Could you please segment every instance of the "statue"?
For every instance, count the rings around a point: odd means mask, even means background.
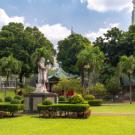
[[[47,81],[48,83],[47,71],[47,67],[45,65],[45,58],[41,57],[38,62],[37,64],[38,66],[38,84],[36,86],[36,92],[39,92],[48,93],[46,86]]]

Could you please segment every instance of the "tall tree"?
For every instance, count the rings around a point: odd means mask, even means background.
[[[12,54],[15,58],[22,62],[22,66],[21,70],[19,74],[20,82],[22,82],[22,80],[23,76],[27,76],[35,70],[32,67],[32,62],[31,55],[35,52],[37,48],[41,48],[44,47],[45,49],[53,54],[54,52],[53,46],[51,42],[45,38],[43,34],[37,29],[39,28],[33,27],[34,28],[28,27],[24,28],[23,24],[19,23],[9,23],[8,25],[4,26],[0,32],[0,58],[5,57],[6,57]]]
[[[123,73],[127,75],[129,79],[129,85],[130,99],[130,104],[132,104],[132,86],[131,79],[133,76],[134,71],[135,73],[135,57],[131,56],[127,57],[128,56],[122,56],[118,65],[120,73]]]
[[[98,47],[90,46],[86,48],[79,53],[78,58],[78,64],[80,64],[81,65],[83,69],[82,69],[83,71],[87,70],[88,74],[88,84],[90,79],[90,74],[92,77],[92,84],[95,85],[99,76],[101,69],[102,69],[105,58],[104,53],[100,51],[100,49]]]
[[[59,62],[62,62],[62,67],[66,72],[74,74],[80,74],[79,71],[79,69],[77,65],[77,56],[80,52],[82,50],[91,44],[89,40],[86,38],[78,34],[72,33],[74,34],[72,34],[67,38],[61,41],[59,41],[58,46],[58,56],[57,58]]]
[[[120,41],[123,34],[123,33],[124,32],[119,29],[115,27],[113,28],[112,29],[107,31],[108,32],[104,34],[103,37],[98,37],[94,43],[97,46],[102,50],[100,51],[103,51],[107,59],[106,60],[108,63],[114,66],[116,66],[119,61],[120,55],[121,57],[120,53],[121,49],[120,48]]]

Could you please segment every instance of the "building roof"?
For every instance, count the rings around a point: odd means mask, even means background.
[[[65,78],[74,78],[78,76],[74,75],[73,75],[66,72],[60,67],[61,68],[57,68],[49,71],[48,74],[48,79],[56,78],[60,79]]]
[[[68,72],[67,74],[62,68],[58,68],[56,69],[50,70],[48,74],[48,79],[55,78],[61,79],[64,78],[69,78]]]

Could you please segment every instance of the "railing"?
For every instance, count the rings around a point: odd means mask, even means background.
[[[3,89],[12,89],[13,87],[13,89],[17,87],[17,82],[15,81],[4,81],[0,82],[0,88]]]

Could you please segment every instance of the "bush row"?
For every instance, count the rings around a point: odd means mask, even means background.
[[[1,114],[0,112],[1,115],[4,113],[8,113],[10,117],[11,115],[13,117],[15,113],[21,110],[23,110],[23,105],[21,104],[16,104],[4,103],[0,103],[0,110]],[[3,113],[2,113],[2,112],[3,112]]]
[[[94,99],[96,100],[89,100],[88,102],[90,106],[101,106],[103,101],[104,100],[98,99]]]
[[[50,117],[48,118],[53,117],[73,117],[82,118],[86,118],[90,116],[90,112],[89,105],[87,104],[60,104],[44,105],[40,104],[39,106],[38,104],[38,108],[39,114],[40,114],[44,117]]]
[[[21,96],[17,95],[13,98],[9,96],[6,96],[4,99],[5,102],[10,102],[12,104],[19,104],[23,103],[23,98]],[[1,102],[3,101],[1,100],[0,100]]]

